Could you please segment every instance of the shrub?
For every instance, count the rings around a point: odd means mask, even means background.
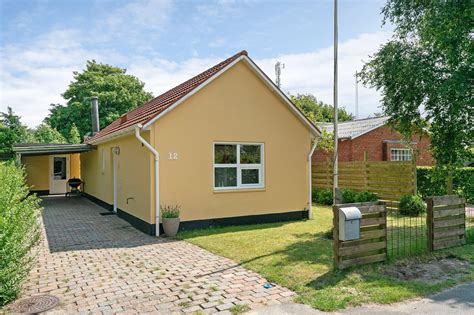
[[[416,216],[426,211],[426,205],[422,198],[420,196],[416,195],[405,195],[401,197],[400,202],[400,214],[408,216]]]
[[[354,191],[350,189],[342,189],[341,191],[342,199],[342,203],[353,203],[356,201],[356,197],[357,193]]]
[[[3,305],[16,298],[21,288],[22,283],[25,279],[34,263],[35,257],[30,251],[39,241],[41,234],[39,219],[41,213],[41,209],[39,205],[40,199],[35,195],[29,195],[28,187],[25,184],[25,177],[23,169],[18,167],[12,162],[0,163],[0,306]]]
[[[424,198],[431,196],[442,195],[446,195],[446,187],[447,171],[436,167],[417,167],[417,189],[419,194]],[[462,196],[466,199],[468,203],[474,203],[474,167],[463,167],[465,168],[460,168],[454,171],[453,178],[453,189],[454,193]]]
[[[324,205],[332,205],[333,203],[333,194],[332,190],[328,189],[319,189],[317,193],[317,202]]]
[[[177,205],[166,205],[160,206],[161,211],[162,215],[162,218],[179,218],[181,206],[176,204]]]
[[[318,192],[319,190],[315,187],[313,187],[312,190],[312,202],[314,203],[318,202]]]
[[[362,191],[364,192],[360,192],[356,193],[355,200],[357,202],[368,202],[377,201],[378,199],[377,195],[375,193],[366,191]]]

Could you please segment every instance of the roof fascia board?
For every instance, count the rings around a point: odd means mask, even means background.
[[[266,84],[269,87],[285,102],[296,115],[311,131],[314,135],[319,136],[322,134],[319,131],[296,107],[275,85],[256,65],[248,56],[242,55],[231,63],[219,71],[199,86],[186,95],[171,106],[158,115],[153,118],[143,125],[144,130],[149,130],[150,126],[152,125],[159,119],[184,102],[198,92],[217,78],[231,68],[236,64],[242,60],[246,61],[254,71]]]
[[[104,143],[115,139],[126,135],[133,134],[135,129],[135,126],[138,124],[134,124],[130,126],[120,130],[116,131],[104,136],[90,142],[88,143],[96,145]]]
[[[301,121],[304,124],[308,127],[313,134],[317,136],[321,136],[321,133],[308,119],[289,99],[268,77],[251,59],[246,56],[243,56],[245,60],[258,75],[274,93],[275,93],[285,102]]]
[[[201,90],[217,78],[244,58],[246,56],[240,56],[235,60],[219,71],[205,81],[197,87],[176,102],[171,106],[166,109],[162,112],[147,122],[143,125],[143,129],[148,130],[151,125],[152,125],[159,119],[187,100],[188,99]]]

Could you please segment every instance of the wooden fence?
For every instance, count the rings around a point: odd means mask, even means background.
[[[454,195],[448,195],[446,196],[440,196],[432,197],[427,199],[427,214],[428,236],[428,249],[432,251],[445,248],[462,245],[466,244],[466,238],[465,234],[466,224],[465,201],[464,199]]]
[[[409,162],[372,161],[355,161],[351,162],[339,162],[339,188],[351,188],[356,191],[370,191],[376,193],[380,199],[389,200],[399,200],[401,196],[408,194],[416,194],[416,164]],[[319,163],[314,162],[312,168],[312,179],[313,187],[324,189],[331,189],[333,182],[333,175],[332,166],[329,162]]]
[[[367,203],[360,203],[337,205],[332,208],[334,213],[333,220],[334,225],[333,234],[334,265],[336,269],[343,269],[353,266],[383,261],[387,260],[387,248],[386,207],[376,202],[369,202]],[[339,241],[339,207],[355,206],[362,212],[362,219],[360,223],[360,239],[351,241]]]

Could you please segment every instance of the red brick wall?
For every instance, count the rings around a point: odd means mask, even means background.
[[[364,160],[364,152],[367,151],[369,161],[379,161],[390,160],[390,148],[402,148],[407,147],[399,143],[384,143],[384,140],[401,140],[402,138],[399,133],[386,126],[383,126],[361,136],[353,140],[339,140],[339,161],[360,161]],[[412,149],[417,153],[417,165],[429,166],[435,164],[431,154],[428,149],[430,142],[429,138],[425,136],[421,138],[417,135],[412,137],[412,141],[417,143],[412,145]],[[332,155],[318,149],[313,156],[313,161],[318,162],[324,162],[331,158]]]

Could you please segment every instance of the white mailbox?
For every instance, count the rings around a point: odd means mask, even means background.
[[[339,240],[344,241],[355,240],[360,238],[360,220],[362,219],[362,215],[360,211],[357,207],[347,207],[339,209]]]

